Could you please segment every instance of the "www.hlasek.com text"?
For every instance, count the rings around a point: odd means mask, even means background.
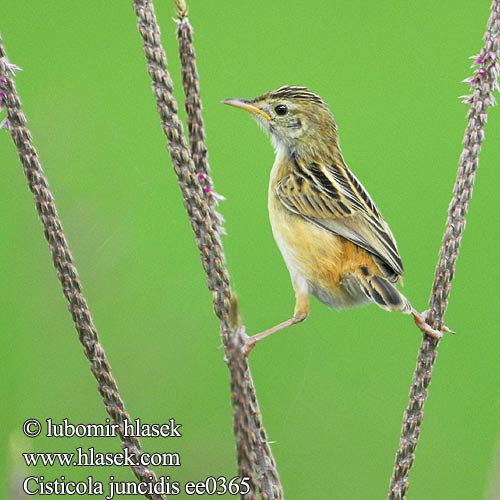
[[[75,452],[55,453],[40,453],[26,452],[22,454],[27,466],[96,466],[100,467],[113,466],[127,466],[131,467],[140,466],[181,466],[180,453],[162,452],[134,454],[127,447],[121,452],[102,452],[96,451],[94,447],[85,449],[78,447]]]

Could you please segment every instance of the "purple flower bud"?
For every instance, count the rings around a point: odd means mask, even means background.
[[[203,173],[199,173],[198,175],[198,179],[202,181],[203,180],[205,179],[205,175]]]
[[[483,70],[478,70],[477,73],[477,75],[481,77],[485,75],[485,71]]]
[[[205,194],[206,192],[207,194],[211,192],[211,188],[209,187],[205,187],[204,190]]]
[[[478,64],[482,64],[483,62],[483,58],[480,56],[479,56],[475,59],[475,63]]]

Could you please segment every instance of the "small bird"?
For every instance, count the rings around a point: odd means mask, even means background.
[[[292,318],[249,338],[247,352],[260,340],[280,330],[305,320],[309,313],[309,298],[311,294],[328,306],[337,309],[359,306],[373,302],[387,311],[395,310],[412,315],[421,331],[435,338],[442,338],[442,332],[432,329],[425,321],[424,315],[416,311],[395,285],[402,280],[403,266],[394,237],[387,223],[363,186],[346,165],[340,148],[336,122],[326,102],[307,88],[296,86],[284,86],[251,100],[235,98],[226,99],[222,103],[249,111],[270,136],[276,155],[270,178],[268,205],[273,235],[288,267],[296,299],[294,314]]]

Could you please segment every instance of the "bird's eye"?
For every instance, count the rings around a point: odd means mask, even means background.
[[[275,107],[275,111],[277,115],[282,116],[286,115],[288,113],[288,109],[286,105],[280,104]]]

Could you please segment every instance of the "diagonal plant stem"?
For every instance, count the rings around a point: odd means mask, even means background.
[[[149,73],[163,130],[167,138],[167,145],[182,194],[184,203],[193,231],[207,279],[207,284],[213,295],[214,310],[220,321],[222,339],[226,362],[229,367],[234,431],[236,439],[239,476],[250,478],[251,490],[242,497],[246,500],[282,499],[283,495],[280,480],[264,426],[247,358],[244,354],[246,335],[245,328],[239,324],[236,298],[231,293],[227,268],[220,238],[222,219],[216,210],[217,198],[213,191],[205,144],[197,70],[192,40],[192,30],[187,17],[187,9],[184,0],[176,0],[179,23],[178,29],[191,148],[187,146],[182,124],[179,119],[177,103],[173,95],[173,84],[167,68],[166,53],[161,43],[159,27],[156,18],[153,2],[149,0],[133,0],[133,6],[138,17],[138,28],[141,35]]]
[[[474,57],[476,68],[474,76],[467,80],[473,89],[472,95],[465,97],[465,102],[469,105],[468,120],[463,143],[464,147],[461,155],[452,199],[449,208],[446,227],[429,303],[430,307],[427,322],[434,328],[440,330],[443,324],[461,241],[466,221],[467,212],[479,159],[479,154],[484,138],[484,129],[487,119],[487,109],[495,103],[493,92],[498,89],[500,24],[500,0],[493,0],[491,7],[491,11],[484,39],[484,46],[479,55]],[[424,405],[432,375],[432,370],[437,354],[436,349],[439,341],[424,335],[417,359],[417,365],[410,390],[410,397],[408,406],[404,413],[402,430],[388,496],[388,500],[401,500],[406,498],[406,493],[409,486],[408,477],[414,461],[414,452],[420,436]]]
[[[101,344],[86,300],[82,293],[82,287],[56,208],[53,196],[49,188],[47,179],[43,171],[37,151],[33,144],[31,133],[27,126],[27,120],[22,110],[13,77],[18,68],[9,62],[0,37],[0,103],[6,107],[7,117],[2,126],[9,129],[23,167],[29,188],[33,194],[35,203],[52,256],[53,261],[77,331],[86,356],[90,362],[90,368],[98,383],[98,389],[102,397],[107,412],[114,423],[119,425],[118,430],[123,449],[127,449],[131,455],[138,457],[142,454],[139,438],[125,436],[123,424],[125,420],[132,420],[126,411],[115,380],[111,372],[110,365]],[[143,466],[131,466],[135,476],[142,482],[157,481],[154,472]],[[145,495],[152,500],[161,500],[165,498],[157,494]]]

